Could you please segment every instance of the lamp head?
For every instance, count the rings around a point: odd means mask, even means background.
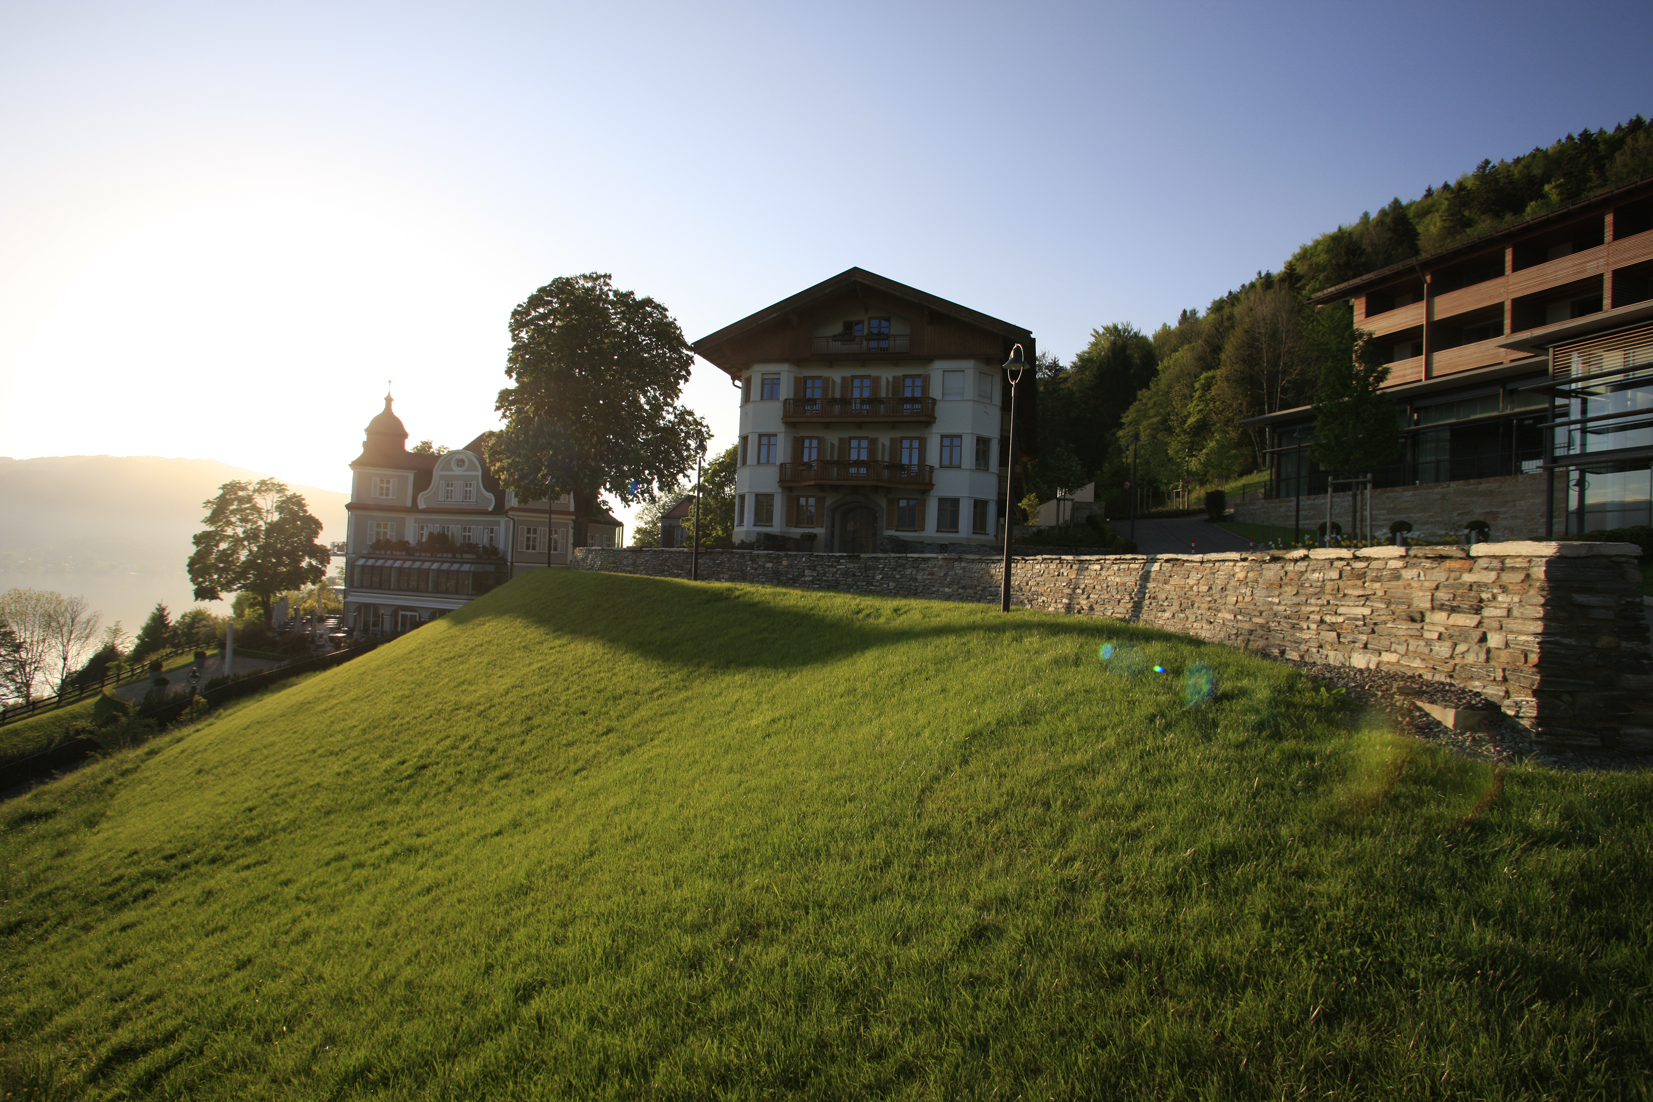
[[[1003,366],[1007,376],[1014,382],[1019,379],[1022,372],[1027,366],[1024,356],[1023,348],[1020,343],[1016,343],[1013,347],[1009,358]]]

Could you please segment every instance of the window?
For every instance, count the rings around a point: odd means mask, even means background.
[[[749,445],[750,437],[744,434],[740,439],[740,465],[744,466],[749,464]]]
[[[564,554],[567,544],[568,528],[561,526],[550,526],[549,531],[549,549],[551,554]]]
[[[990,470],[992,442],[990,438],[977,436],[975,443],[975,467],[979,470]]]
[[[598,548],[610,548],[614,545],[613,529],[603,526],[593,526],[588,529],[588,546]]]
[[[808,413],[819,413],[822,408],[821,404],[824,388],[824,380],[818,376],[802,379],[803,410]]]
[[[819,525],[818,517],[819,501],[818,497],[812,495],[800,496],[796,499],[796,527],[815,527]]]
[[[944,467],[962,467],[963,439],[962,435],[942,435],[941,440],[941,450],[940,465]]]
[[[853,478],[865,478],[869,473],[868,464],[870,460],[871,440],[867,437],[850,437],[847,442],[847,453],[844,457],[851,465],[847,472],[847,476]]]
[[[776,450],[777,434],[758,434],[758,451],[757,464],[772,464],[776,462]]]
[[[482,529],[482,541],[484,547],[491,548],[495,548],[498,544],[498,528],[493,526],[489,526]]]
[[[767,527],[773,527],[774,501],[774,494],[770,493],[754,494],[753,522],[754,526]]]
[[[977,399],[991,402],[993,395],[993,376],[985,372],[977,372]]]
[[[915,498],[901,498],[897,500],[896,515],[896,528],[900,530],[918,530],[922,525],[921,499]]]
[[[903,437],[900,441],[900,461],[905,467],[916,468],[922,461],[922,437]]]
[[[736,528],[744,526],[745,520],[745,508],[746,494],[737,494],[737,505],[735,523]]]
[[[780,398],[780,375],[764,375],[761,379],[761,392],[760,396],[762,400],[776,400]]]
[[[743,377],[741,387],[741,404],[746,404],[751,400],[752,380],[752,376],[748,375]]]
[[[960,500],[956,498],[942,498],[938,500],[937,532],[958,532],[959,528]]]
[[[866,410],[872,396],[872,376],[855,376],[850,378],[850,394],[852,410]]]
[[[902,377],[902,397],[907,398],[917,398],[923,396],[924,384],[924,375],[907,375]]]
[[[521,529],[521,549],[526,552],[539,552],[541,548],[541,528],[534,526],[526,526]]]
[[[976,534],[988,534],[988,501],[977,500],[973,502],[972,515],[972,531]]]
[[[943,371],[943,386],[942,395],[943,399],[964,399],[964,384],[965,371]]]
[[[476,484],[468,480],[442,480],[441,485],[440,500],[470,502],[475,501]]]
[[[394,479],[387,477],[375,477],[373,481],[373,497],[387,499],[394,497]]]
[[[868,318],[867,323],[867,338],[866,347],[867,351],[889,351],[891,347],[890,337],[890,320],[886,318]]]
[[[804,463],[815,463],[820,457],[820,437],[804,437],[799,439],[799,460]]]
[[[460,528],[460,537],[459,542],[463,545],[470,545],[476,543],[476,527],[467,525]]]
[[[372,542],[395,540],[395,529],[394,522],[388,521],[373,521],[372,526]]]

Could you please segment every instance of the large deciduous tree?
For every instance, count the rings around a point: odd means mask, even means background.
[[[253,594],[268,624],[275,595],[323,579],[330,561],[329,549],[317,541],[323,524],[309,512],[304,498],[276,479],[263,479],[256,483],[235,480],[222,485],[216,497],[202,504],[208,510],[203,530],[194,536],[195,551],[187,564],[196,600],[219,600],[225,593],[239,591]]]
[[[538,289],[514,310],[509,321],[512,344],[505,372],[515,385],[501,391],[495,407],[506,419],[506,427],[490,436],[485,449],[490,467],[507,487],[526,500],[572,494],[575,511],[574,546],[585,545],[587,520],[605,490],[623,502],[648,501],[684,479],[709,433],[704,420],[677,403],[682,386],[689,378],[693,357],[680,329],[661,302],[614,288],[608,274],[590,273],[559,278]]]

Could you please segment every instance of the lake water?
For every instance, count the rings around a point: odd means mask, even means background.
[[[158,601],[166,604],[173,620],[197,604],[193,599],[193,588],[185,571],[181,570],[174,574],[125,574],[113,573],[77,574],[70,572],[0,572],[0,592],[14,588],[30,588],[60,592],[67,596],[84,595],[91,607],[103,613],[103,627],[119,620],[130,635],[135,635]],[[229,600],[201,603],[200,607],[220,615],[228,615],[230,606]]]

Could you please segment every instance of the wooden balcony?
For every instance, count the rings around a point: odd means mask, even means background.
[[[923,492],[931,490],[934,484],[934,467],[929,465],[915,465],[873,460],[819,460],[804,462],[789,462],[780,464],[778,481],[781,486],[788,488],[811,486],[855,486],[913,490]]]
[[[815,355],[844,356],[857,356],[906,353],[910,351],[911,334],[880,334],[868,336],[851,336],[834,334],[813,337],[813,351]]]
[[[782,422],[790,424],[819,424],[829,422],[860,423],[882,422],[929,423],[935,421],[936,399],[932,397],[913,398],[884,397],[880,398],[847,398],[825,399],[794,398],[784,400]]]

